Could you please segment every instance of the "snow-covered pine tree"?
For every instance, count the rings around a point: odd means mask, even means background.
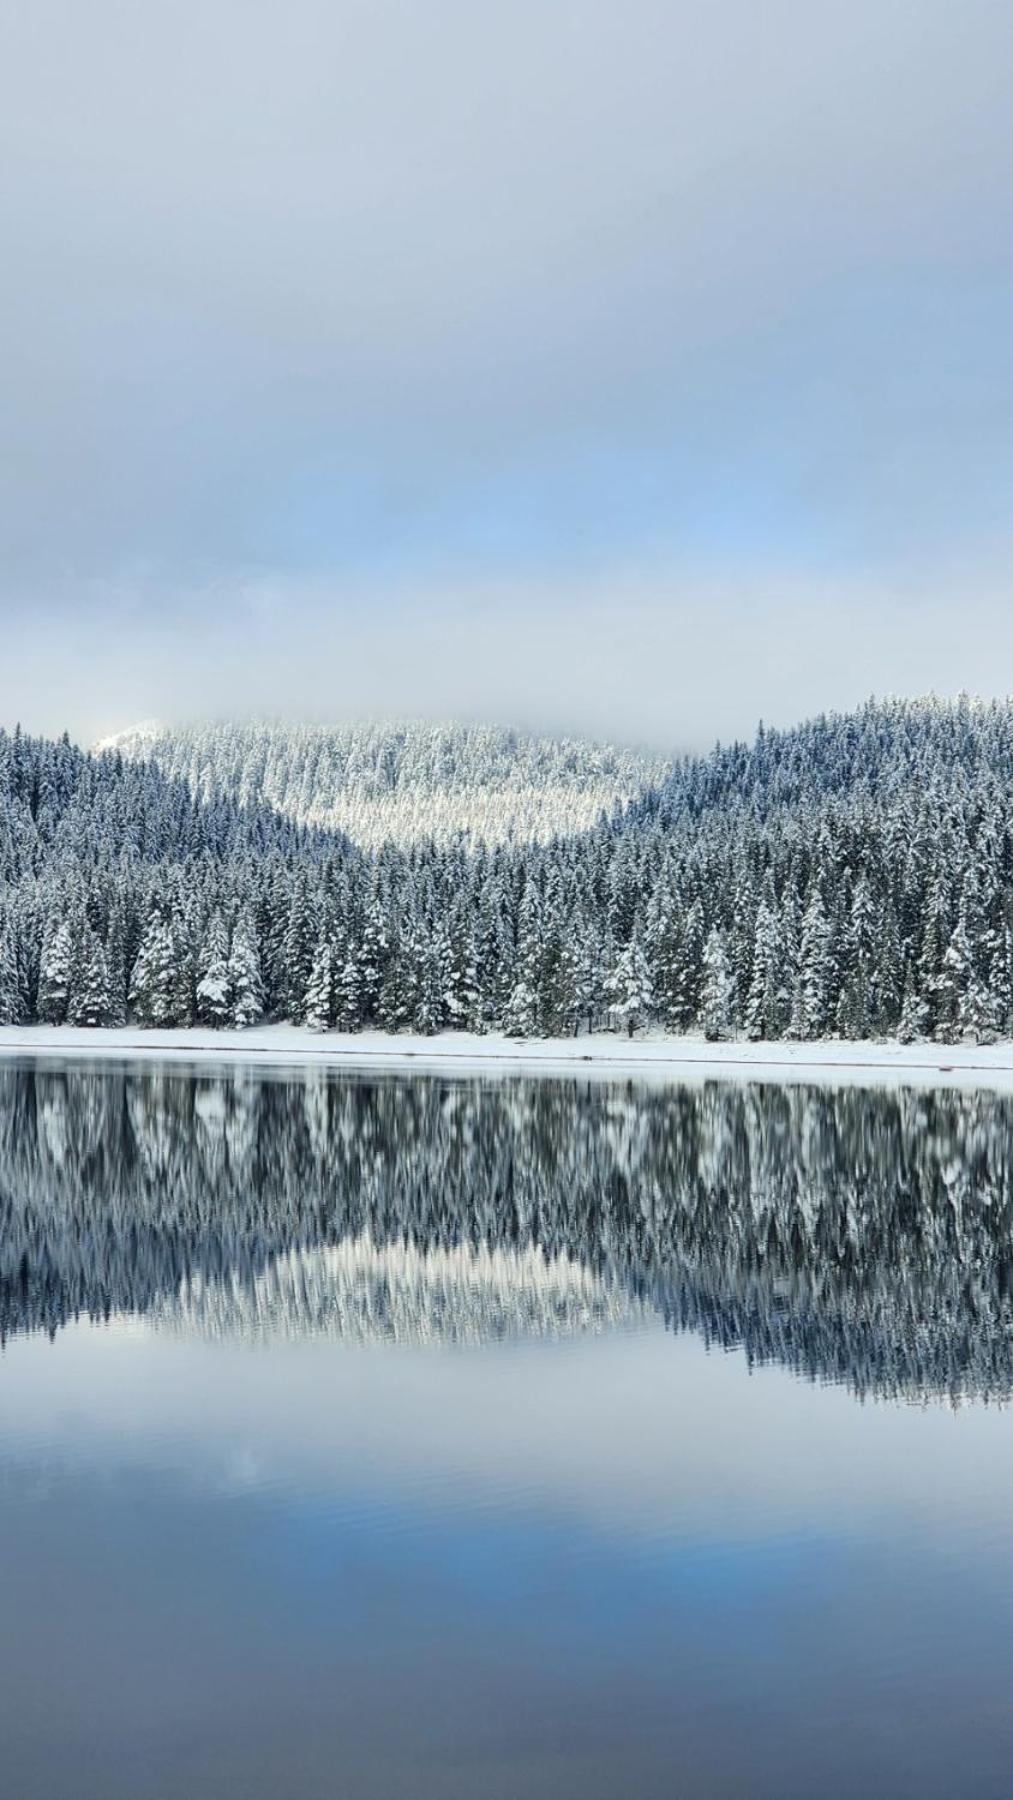
[[[73,1025],[96,1027],[112,1025],[116,1020],[117,1005],[112,991],[108,961],[105,946],[95,931],[86,926],[79,952],[78,971],[69,1010],[69,1020]]]
[[[229,1024],[233,1015],[229,959],[230,953],[228,931],[220,910],[216,909],[212,914],[202,941],[197,962],[196,1005],[198,1022],[204,1025],[219,1027]]]
[[[538,999],[532,987],[521,977],[516,982],[509,998],[503,1021],[503,1028],[508,1037],[527,1038],[537,1036],[539,1028],[538,1021],[539,1016]]]
[[[388,954],[388,934],[382,895],[377,886],[370,898],[364,918],[361,944],[358,953],[359,991],[357,1001],[357,1010],[364,1024],[374,1022],[377,1016]]]
[[[151,915],[144,933],[131,976],[129,995],[131,1012],[136,1021],[143,1026],[164,1028],[182,1024],[179,994],[179,960],[170,921],[157,909]]]
[[[648,1022],[653,1004],[653,991],[649,967],[636,931],[620,955],[609,979],[610,1011],[617,1024],[626,1028],[629,1037],[633,1037],[636,1027]]]
[[[408,961],[402,941],[400,921],[391,925],[387,946],[386,962],[377,1005],[377,1022],[381,1030],[391,1032],[403,1030],[409,1023],[412,1012],[412,987],[408,974]]]
[[[40,1021],[47,1024],[58,1025],[65,1023],[68,1017],[75,967],[75,957],[71,928],[67,920],[60,918],[51,923],[42,952],[37,1010]]]
[[[363,1021],[364,995],[364,981],[360,956],[354,944],[346,938],[335,947],[335,1022],[339,1029],[346,1032],[354,1032],[360,1029]]]
[[[780,1037],[785,1025],[785,974],[778,918],[773,905],[763,898],[756,916],[751,979],[744,1012],[744,1024],[747,1037],[754,1040]]]
[[[689,1030],[696,1022],[700,1013],[706,935],[704,910],[700,900],[697,896],[692,902],[683,924],[680,938],[675,949],[671,976],[669,1025],[676,1030]]]
[[[301,1010],[309,979],[310,970],[319,934],[319,927],[310,895],[310,871],[304,866],[297,871],[282,939],[281,960],[283,979],[281,1006],[284,1016],[297,1023],[302,1018]]]
[[[700,1020],[705,1037],[710,1041],[718,1041],[731,1036],[734,1028],[734,978],[730,967],[722,932],[715,926],[709,933],[704,949]]]
[[[446,1022],[445,999],[445,970],[438,943],[431,932],[418,948],[417,981],[412,1019],[413,1029],[423,1035],[435,1035],[443,1029]]]
[[[254,923],[247,912],[236,923],[228,965],[228,975],[231,1006],[231,1023],[239,1027],[247,1027],[254,1024],[264,1015],[264,992],[259,949]]]
[[[335,954],[333,942],[328,934],[321,937],[314,953],[310,976],[300,1013],[306,1025],[313,1031],[326,1031],[334,1024],[337,1006],[337,985],[335,971]]]
[[[23,1006],[13,929],[8,921],[4,920],[0,924],[0,1025],[17,1025],[23,1021]]]
[[[836,982],[836,969],[832,946],[832,932],[818,887],[814,887],[803,917],[797,987],[792,1015],[792,1035],[812,1040],[828,1034]]]

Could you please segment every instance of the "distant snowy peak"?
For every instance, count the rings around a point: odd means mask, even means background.
[[[299,823],[341,831],[367,849],[389,842],[403,845],[431,838],[445,843],[465,833],[475,843],[540,842],[586,829],[665,777],[669,764],[627,749],[578,739],[543,737],[490,726],[412,723],[293,727],[267,723],[209,725],[170,729],[149,721],[102,740],[96,750],[115,750],[132,759],[153,759],[170,778],[185,780],[204,800],[221,793],[242,804],[265,803]]]
[[[135,758],[142,758],[150,753],[150,746],[162,735],[163,729],[160,721],[148,719],[140,722],[126,729],[98,740],[92,747],[95,754],[118,751]]]

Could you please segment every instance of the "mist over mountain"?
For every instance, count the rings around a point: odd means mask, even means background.
[[[128,729],[102,741],[97,748],[116,750],[131,760],[152,759],[169,778],[186,781],[194,795],[206,801],[223,795],[239,805],[265,804],[301,824],[342,831],[363,847],[374,849],[388,842],[405,846],[425,837],[444,843],[462,834],[475,843],[538,842],[587,829],[664,778],[670,765],[663,759],[584,739],[539,736],[497,726],[417,722],[352,724],[332,727],[287,725],[267,722],[215,723],[172,729],[151,722]]]

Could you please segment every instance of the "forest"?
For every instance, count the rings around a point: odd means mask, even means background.
[[[1013,703],[882,701],[668,763],[591,745],[467,727],[344,727],[338,732],[244,725],[129,735],[92,755],[71,744],[0,731],[0,1023],[224,1027],[281,1019],[323,1030],[504,1032],[520,1038],[596,1031],[702,1033],[707,1037],[992,1040],[1013,1029]]]

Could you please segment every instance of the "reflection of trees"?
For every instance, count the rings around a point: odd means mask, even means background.
[[[1011,1102],[990,1094],[720,1086],[675,1090],[512,1079],[493,1083],[346,1079],[321,1071],[276,1080],[258,1072],[61,1071],[23,1066],[0,1069],[0,1332],[57,1328],[71,1317],[135,1310],[222,1330],[325,1327],[341,1334],[455,1338],[523,1329],[568,1329],[578,1322],[606,1323],[629,1303],[646,1304],[708,1339],[868,1393],[1006,1395],[1013,1387]],[[496,1267],[495,1295],[478,1272]]]
[[[598,1331],[636,1317],[644,1308],[621,1289],[608,1285],[579,1262],[560,1254],[547,1259],[538,1248],[417,1247],[403,1242],[379,1246],[365,1236],[313,1250],[290,1250],[274,1258],[253,1279],[189,1280],[152,1315],[157,1324],[180,1333],[262,1343],[324,1334],[345,1343],[462,1344],[531,1336],[546,1337]]]

